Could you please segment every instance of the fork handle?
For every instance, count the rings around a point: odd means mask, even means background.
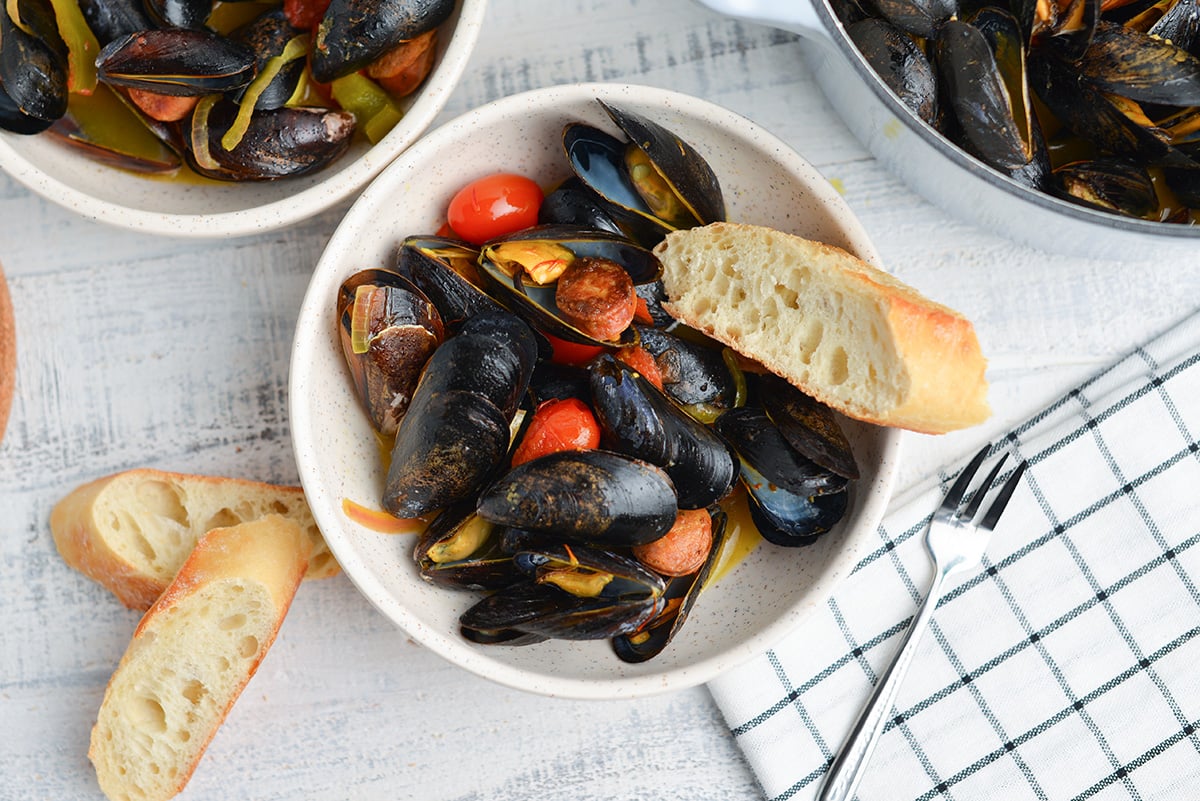
[[[890,718],[895,698],[916,651],[916,647],[940,598],[949,569],[938,565],[929,590],[906,634],[898,652],[880,678],[847,737],[825,780],[818,801],[848,801],[852,798],[880,736]]]

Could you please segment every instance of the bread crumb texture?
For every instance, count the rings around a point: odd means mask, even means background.
[[[677,318],[755,360],[823,402],[856,419],[932,432],[946,431],[980,422],[987,417],[985,363],[971,324],[955,311],[925,298],[902,282],[837,248],[759,226],[719,223],[672,233],[655,250],[664,265],[665,308]]]

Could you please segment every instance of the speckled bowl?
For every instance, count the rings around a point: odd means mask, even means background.
[[[292,225],[317,214],[359,192],[428,128],[455,88],[478,39],[486,7],[486,0],[460,0],[452,17],[442,26],[434,69],[419,89],[403,101],[404,118],[375,146],[359,138],[338,161],[318,173],[279,181],[247,183],[173,180],[149,178],[98,163],[45,136],[21,136],[0,130],[0,168],[40,195],[87,218],[129,229],[176,237],[211,238],[259,233]]]
[[[342,512],[343,498],[378,509],[384,478],[376,440],[356,399],[337,337],[334,307],[339,283],[360,269],[387,265],[404,235],[434,232],[442,224],[447,203],[456,190],[473,179],[498,171],[522,172],[549,187],[569,174],[559,139],[565,123],[580,120],[615,131],[596,99],[644,114],[676,132],[709,160],[723,185],[730,220],[768,225],[842,246],[877,264],[878,255],[847,206],[820,173],[783,143],[743,117],[699,99],[658,89],[614,83],[555,86],[505,98],[474,110],[422,138],[386,170],[355,203],[331,239],[315,271],[300,312],[291,363],[290,408],[293,441],[300,477],[319,525],[345,572],[371,603],[417,641],[456,664],[502,684],[541,694],[582,698],[626,698],[688,687],[705,681],[764,650],[800,623],[856,564],[883,514],[897,462],[899,432],[848,422],[846,427],[863,474],[853,489],[849,511],[836,530],[808,549],[786,549],[763,544],[703,593],[682,631],[663,653],[643,664],[622,664],[605,642],[549,642],[527,647],[478,646],[460,638],[457,617],[475,596],[434,587],[421,581],[410,558],[414,543],[410,536],[381,534],[355,523]]]

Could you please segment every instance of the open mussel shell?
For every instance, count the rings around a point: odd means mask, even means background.
[[[401,275],[381,268],[357,272],[340,285],[337,305],[337,314],[342,349],[360,398],[375,429],[386,436],[393,436],[407,409],[425,363],[443,339],[443,328],[437,309],[413,284]]]
[[[655,614],[661,603],[660,596],[613,598],[604,596],[586,597],[573,595],[548,584],[520,583],[485,597],[462,614],[459,621],[464,637],[476,642],[513,644],[524,640],[517,638],[517,633],[545,638],[576,640],[608,639],[635,630]]]
[[[311,54],[311,72],[315,80],[326,83],[365,67],[403,40],[412,39],[435,28],[450,17],[455,5],[454,0],[332,0],[317,28]]]
[[[652,464],[620,454],[599,450],[554,452],[517,466],[494,482],[480,498],[477,510],[482,517],[499,524],[558,536],[565,540],[612,548],[646,543],[661,537],[674,523],[677,510],[675,491],[666,473]]]
[[[482,290],[483,282],[476,265],[479,254],[479,249],[459,239],[430,236],[409,236],[403,240],[397,255],[398,269],[405,274],[428,296],[438,309],[448,329],[454,332],[468,319],[478,314],[500,312],[504,308]]]
[[[714,506],[710,511],[713,528],[713,542],[708,556],[700,570],[690,575],[673,578],[668,581],[659,612],[636,631],[613,638],[612,645],[615,653],[623,661],[630,663],[644,662],[658,655],[672,640],[683,626],[721,555],[728,533],[726,513]]]
[[[860,473],[848,440],[832,409],[804,393],[780,377],[773,375],[763,375],[758,378],[759,397],[766,413],[792,448],[818,465],[848,479],[857,479]]]
[[[238,109],[236,104],[222,100],[207,108],[205,99],[201,100],[191,121],[185,154],[192,169],[203,176],[220,180],[265,181],[307,174],[325,168],[349,149],[355,126],[355,117],[349,112],[309,107],[288,107],[256,110],[250,118],[249,126],[233,150],[227,150],[222,144],[222,138],[235,121]]]
[[[907,33],[883,19],[867,18],[848,26],[847,33],[859,51],[880,77],[904,104],[928,124],[936,126],[938,109],[937,101],[938,91],[936,73],[926,54]]]
[[[512,553],[512,561],[518,571],[536,583],[553,585],[563,591],[581,597],[602,597],[620,599],[660,598],[667,588],[662,577],[630,558],[614,553],[581,545],[545,544],[527,547]]]
[[[695,509],[707,507],[727,494],[736,476],[736,468],[733,457],[725,443],[707,427],[693,419],[644,377],[622,364],[609,354],[602,354],[593,361],[590,368],[593,407],[602,430],[602,444],[608,448],[662,467],[674,484],[679,509]]]
[[[442,511],[423,532],[413,554],[422,578],[429,582],[453,589],[468,590],[495,590],[509,586],[522,578],[522,574],[514,564],[511,555],[500,548],[501,529],[478,516],[474,509],[474,501],[458,503]]]
[[[639,114],[602,101],[598,101],[612,119],[629,138],[631,145],[643,155],[627,150],[625,159],[626,171],[635,189],[655,215],[678,229],[724,221],[727,214],[719,181],[708,162],[689,144],[664,126]]]
[[[624,235],[622,228],[615,222],[606,204],[577,177],[572,176],[545,197],[538,213],[538,223],[544,225],[568,225],[602,230],[619,235]]]
[[[1140,102],[1182,106],[1200,105],[1200,60],[1175,44],[1127,26],[1101,21],[1097,25],[1090,45],[1076,64],[1080,74],[1096,88]]]
[[[751,518],[760,534],[770,543],[787,547],[797,547],[811,544],[828,531],[843,517],[848,506],[848,489],[821,495],[811,495],[793,492],[772,483],[742,459],[741,464],[741,476],[748,493]]]
[[[162,94],[180,96],[202,96],[241,88],[253,79],[255,67],[255,54],[248,47],[228,37],[205,30],[188,30],[180,27],[139,31],[112,41],[101,50],[96,62],[98,78],[109,85],[146,90]]]
[[[567,322],[560,313],[555,299],[556,283],[535,284],[520,269],[506,264],[503,254],[506,246],[512,243],[545,244],[565,248],[577,258],[591,257],[607,259],[623,267],[629,274],[635,286],[659,280],[663,265],[653,253],[621,236],[595,229],[550,225],[530,228],[508,237],[485,244],[480,252],[479,269],[481,278],[500,303],[528,319],[538,328],[568,341],[604,346],[629,346],[637,343],[637,335],[632,326],[625,329],[616,341],[598,340]]]
[[[736,451],[740,458],[758,473],[762,474],[769,484],[806,496],[841,492],[847,485],[848,479],[814,462],[791,446],[778,427],[761,407],[745,406],[726,411],[715,423],[714,427]]]
[[[68,104],[67,65],[65,57],[55,45],[44,38],[32,35],[14,24],[6,11],[0,8],[0,128],[16,133],[30,135],[42,132],[66,113]]]

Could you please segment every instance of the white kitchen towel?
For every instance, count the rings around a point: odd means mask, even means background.
[[[861,801],[1157,799],[1200,799],[1200,405],[1200,318],[1199,312],[1070,393],[994,444],[1028,462],[1029,468],[992,538],[980,569],[953,577],[925,635],[856,797]],[[887,511],[874,548],[820,610],[770,651],[709,684],[716,701],[770,801],[814,798],[832,761],[882,669],[894,654],[933,573],[922,541],[926,525],[961,464]]]

